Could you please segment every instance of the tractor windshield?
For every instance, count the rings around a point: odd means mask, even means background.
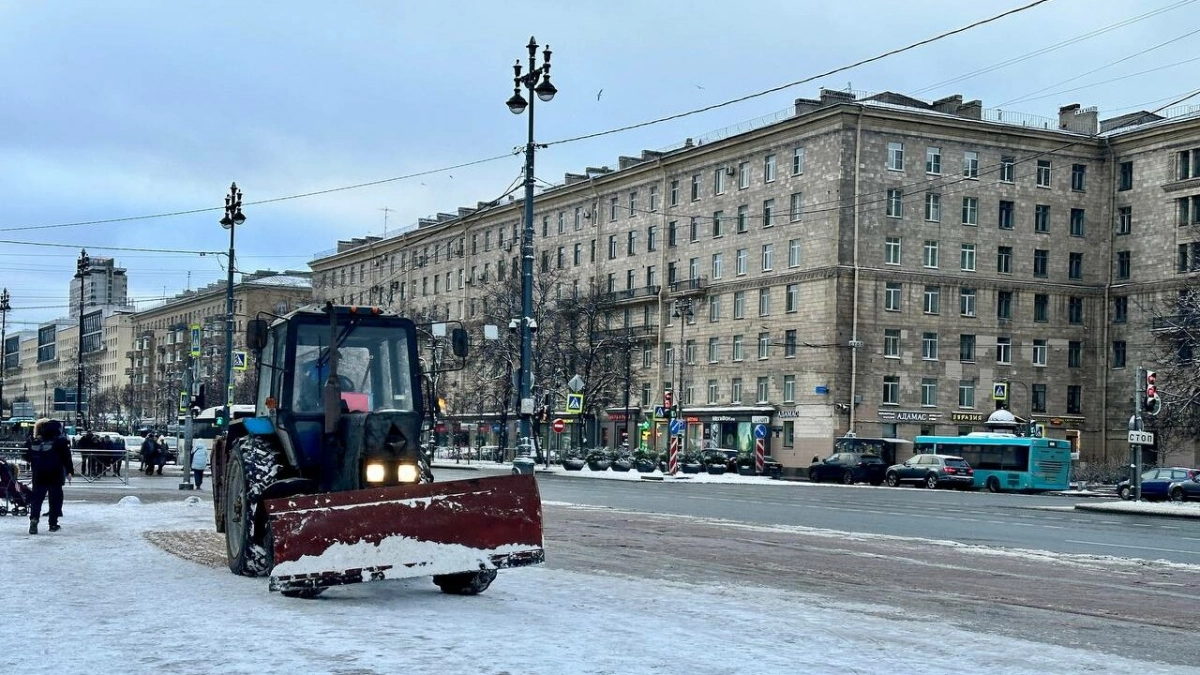
[[[344,409],[349,412],[372,412],[385,410],[414,411],[412,375],[407,332],[393,326],[359,325],[342,334],[338,354],[338,374]],[[330,332],[328,326],[314,325],[298,326],[293,393],[293,410],[298,414],[313,414],[322,412],[322,390],[330,374],[330,361],[328,354]]]

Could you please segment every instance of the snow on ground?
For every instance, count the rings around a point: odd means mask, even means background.
[[[1106,501],[1076,505],[1077,509],[1115,513],[1129,513],[1143,515],[1152,515],[1191,518],[1200,518],[1200,503],[1194,502],[1160,502]]]
[[[1127,660],[1114,656],[968,632],[900,608],[836,603],[813,596],[755,588],[700,586],[534,568],[502,571],[490,590],[477,598],[442,595],[428,579],[380,582],[333,589],[315,601],[289,599],[268,592],[265,580],[235,577],[211,558],[183,559],[151,544],[167,530],[185,530],[187,537],[212,540],[212,503],[194,496],[157,504],[67,502],[62,532],[28,536],[25,518],[0,518],[0,536],[5,542],[0,575],[7,583],[5,635],[13,673],[144,673],[193,675],[207,673],[377,673],[523,675],[622,674],[853,673],[1186,673],[1194,670]]]

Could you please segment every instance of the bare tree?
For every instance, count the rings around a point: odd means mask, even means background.
[[[1155,432],[1159,464],[1169,464],[1172,456],[1186,454],[1200,437],[1200,365],[1195,356],[1200,349],[1200,287],[1188,286],[1179,290],[1175,297],[1165,299],[1153,310],[1150,328],[1153,338],[1147,368],[1156,372],[1156,386],[1163,406],[1156,416],[1143,415],[1147,429]]]

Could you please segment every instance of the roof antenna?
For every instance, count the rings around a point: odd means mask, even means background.
[[[394,210],[386,206],[379,209],[384,213],[383,237],[387,238],[388,220],[389,213]]]

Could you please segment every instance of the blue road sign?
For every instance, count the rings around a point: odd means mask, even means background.
[[[765,439],[767,436],[767,429],[766,425],[760,424],[754,426],[754,434],[755,438],[760,439]]]
[[[661,419],[666,417],[666,412],[665,407],[660,405],[654,407],[654,417],[657,419]]]
[[[673,435],[678,435],[683,433],[684,429],[684,424],[683,420],[677,418],[671,420],[670,425],[670,433]]]

